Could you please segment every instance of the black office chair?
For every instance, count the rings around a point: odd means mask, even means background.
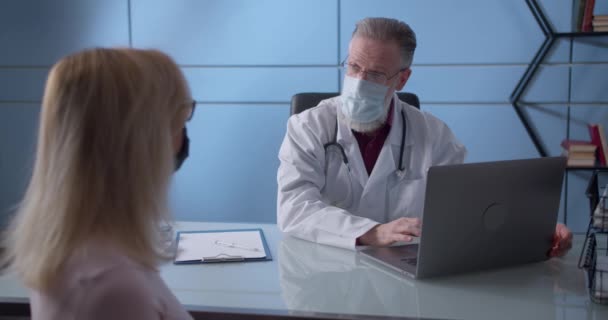
[[[291,102],[291,115],[299,113],[307,109],[314,107],[318,105],[320,101],[333,97],[340,95],[336,92],[323,93],[315,92],[310,92],[306,93],[299,93],[293,96]],[[404,92],[397,92],[399,99],[419,109],[420,109],[420,103],[418,98],[416,94],[412,93]]]

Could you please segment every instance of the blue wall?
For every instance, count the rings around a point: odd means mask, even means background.
[[[417,33],[419,46],[414,59],[413,73],[405,90],[418,93],[424,109],[446,121],[469,150],[468,162],[536,157],[537,153],[508,101],[510,93],[544,38],[524,1],[480,0],[257,0],[180,0],[61,0],[50,2],[24,0],[0,2],[0,212],[6,217],[20,198],[28,178],[35,142],[37,119],[45,77],[51,65],[63,55],[91,46],[129,46],[160,49],[172,55],[184,70],[199,106],[195,118],[189,125],[192,147],[191,157],[177,175],[171,192],[176,219],[189,220],[275,222],[277,152],[284,134],[290,98],[294,93],[306,91],[339,91],[341,80],[338,65],[346,56],[349,38],[356,21],[367,16],[387,16],[407,21]],[[559,142],[566,137],[588,139],[585,122],[601,122],[608,128],[608,95],[608,41],[607,37],[590,40],[562,40],[551,53],[524,99],[531,104],[526,110],[552,155],[560,154]],[[568,183],[568,224],[578,231],[585,229],[588,212],[583,190],[590,173],[570,173]],[[543,5],[557,31],[570,31],[571,0],[543,0]],[[608,1],[597,1],[596,13],[608,13]]]

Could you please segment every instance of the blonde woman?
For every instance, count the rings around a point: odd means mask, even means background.
[[[33,319],[192,319],[160,278],[156,266],[166,255],[162,249],[162,236],[159,232],[159,225],[168,219],[166,202],[167,190],[172,174],[187,155],[188,142],[184,125],[194,112],[194,105],[184,77],[176,65],[169,57],[158,51],[126,49],[101,49],[80,52],[62,59],[52,69],[47,80],[40,120],[39,136],[33,175],[23,201],[13,222],[9,239],[9,252],[13,268],[31,290],[31,309]]]

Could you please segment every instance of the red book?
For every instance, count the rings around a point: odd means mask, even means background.
[[[604,165],[608,164],[608,140],[607,140],[603,126],[604,125],[598,124],[596,124],[599,133],[600,139],[600,143],[601,141],[602,148],[604,151],[604,156],[605,156],[603,165],[606,166]]]
[[[597,146],[597,152],[598,158],[600,165],[605,166],[606,164],[606,154],[605,154],[607,150],[604,150],[600,133],[600,129],[598,125],[596,124],[587,124],[588,128],[591,139],[591,143]]]
[[[592,22],[595,3],[595,0],[584,0],[586,1],[582,24],[581,32],[592,32],[593,30]]]

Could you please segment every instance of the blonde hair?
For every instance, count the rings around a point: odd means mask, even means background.
[[[65,57],[52,68],[47,80],[43,101],[34,169],[28,188],[10,229],[8,256],[13,267],[29,287],[43,290],[49,288],[66,260],[82,242],[92,238],[102,238],[145,267],[154,268],[164,255],[160,246],[159,223],[168,219],[167,190],[174,167],[174,141],[181,131],[189,111],[191,96],[183,75],[172,59],[159,51],[151,50],[96,48]]]

